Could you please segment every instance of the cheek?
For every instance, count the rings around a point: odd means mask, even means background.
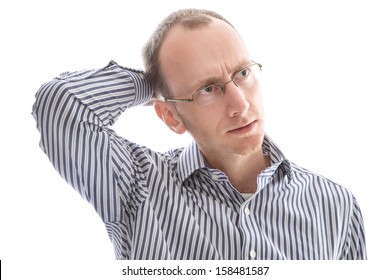
[[[264,113],[263,101],[261,97],[259,97],[261,96],[257,97],[254,101],[253,105],[255,109],[258,113],[259,115],[263,115]]]
[[[263,107],[263,102],[261,94],[259,89],[259,91],[255,92],[251,97],[251,101],[250,102],[252,107],[261,115],[263,115],[264,108]]]
[[[202,139],[206,138],[215,137],[218,133],[218,129],[219,125],[218,118],[219,114],[216,109],[206,108],[204,107],[199,110],[186,111],[181,113],[181,118],[188,132],[195,138],[202,138]]]

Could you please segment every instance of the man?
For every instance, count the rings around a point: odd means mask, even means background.
[[[350,191],[323,177],[301,168],[287,160],[276,145],[264,132],[264,122],[259,79],[261,65],[251,59],[243,41],[232,25],[215,12],[200,10],[181,10],[172,14],[162,22],[144,48],[146,75],[142,72],[122,67],[113,62],[101,69],[65,74],[42,86],[37,95],[33,110],[41,136],[41,146],[59,173],[86,199],[93,205],[105,224],[118,259],[366,259],[366,254],[363,222],[358,204]],[[153,103],[157,114],[175,133],[189,132],[195,140],[189,146],[161,154],[122,138],[109,128],[123,111],[130,107],[148,102],[153,98],[158,99]]]

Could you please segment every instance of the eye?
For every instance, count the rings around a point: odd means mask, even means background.
[[[235,79],[242,80],[246,79],[250,74],[250,70],[249,68],[245,68],[239,71],[239,72],[235,74]]]
[[[214,85],[210,85],[203,88],[198,91],[199,94],[202,95],[209,95],[217,93],[219,93],[221,89],[221,86],[217,84],[212,84]]]

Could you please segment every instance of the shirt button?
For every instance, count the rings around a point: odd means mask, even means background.
[[[250,209],[249,208],[245,208],[244,212],[246,215],[250,215]]]
[[[257,254],[256,253],[253,249],[251,252],[250,250],[250,256],[253,258],[255,258]]]
[[[212,180],[217,181],[218,179],[218,175],[214,174],[211,175]]]

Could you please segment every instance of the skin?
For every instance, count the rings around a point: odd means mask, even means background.
[[[189,132],[198,144],[202,153],[211,167],[223,171],[237,190],[243,193],[254,193],[257,188],[257,177],[260,172],[270,165],[269,158],[262,153],[262,143],[264,135],[264,118],[259,81],[252,88],[244,90],[236,87],[233,83],[226,84],[224,95],[214,103],[208,105],[200,106],[194,103],[176,103],[156,101],[154,105],[157,114],[171,130],[179,134]],[[214,18],[211,24],[194,30],[188,30],[179,25],[174,26],[163,42],[160,52],[161,69],[174,98],[188,98],[200,88],[211,83],[229,81],[234,73],[251,63],[250,57],[242,39],[232,27],[223,21]]]

